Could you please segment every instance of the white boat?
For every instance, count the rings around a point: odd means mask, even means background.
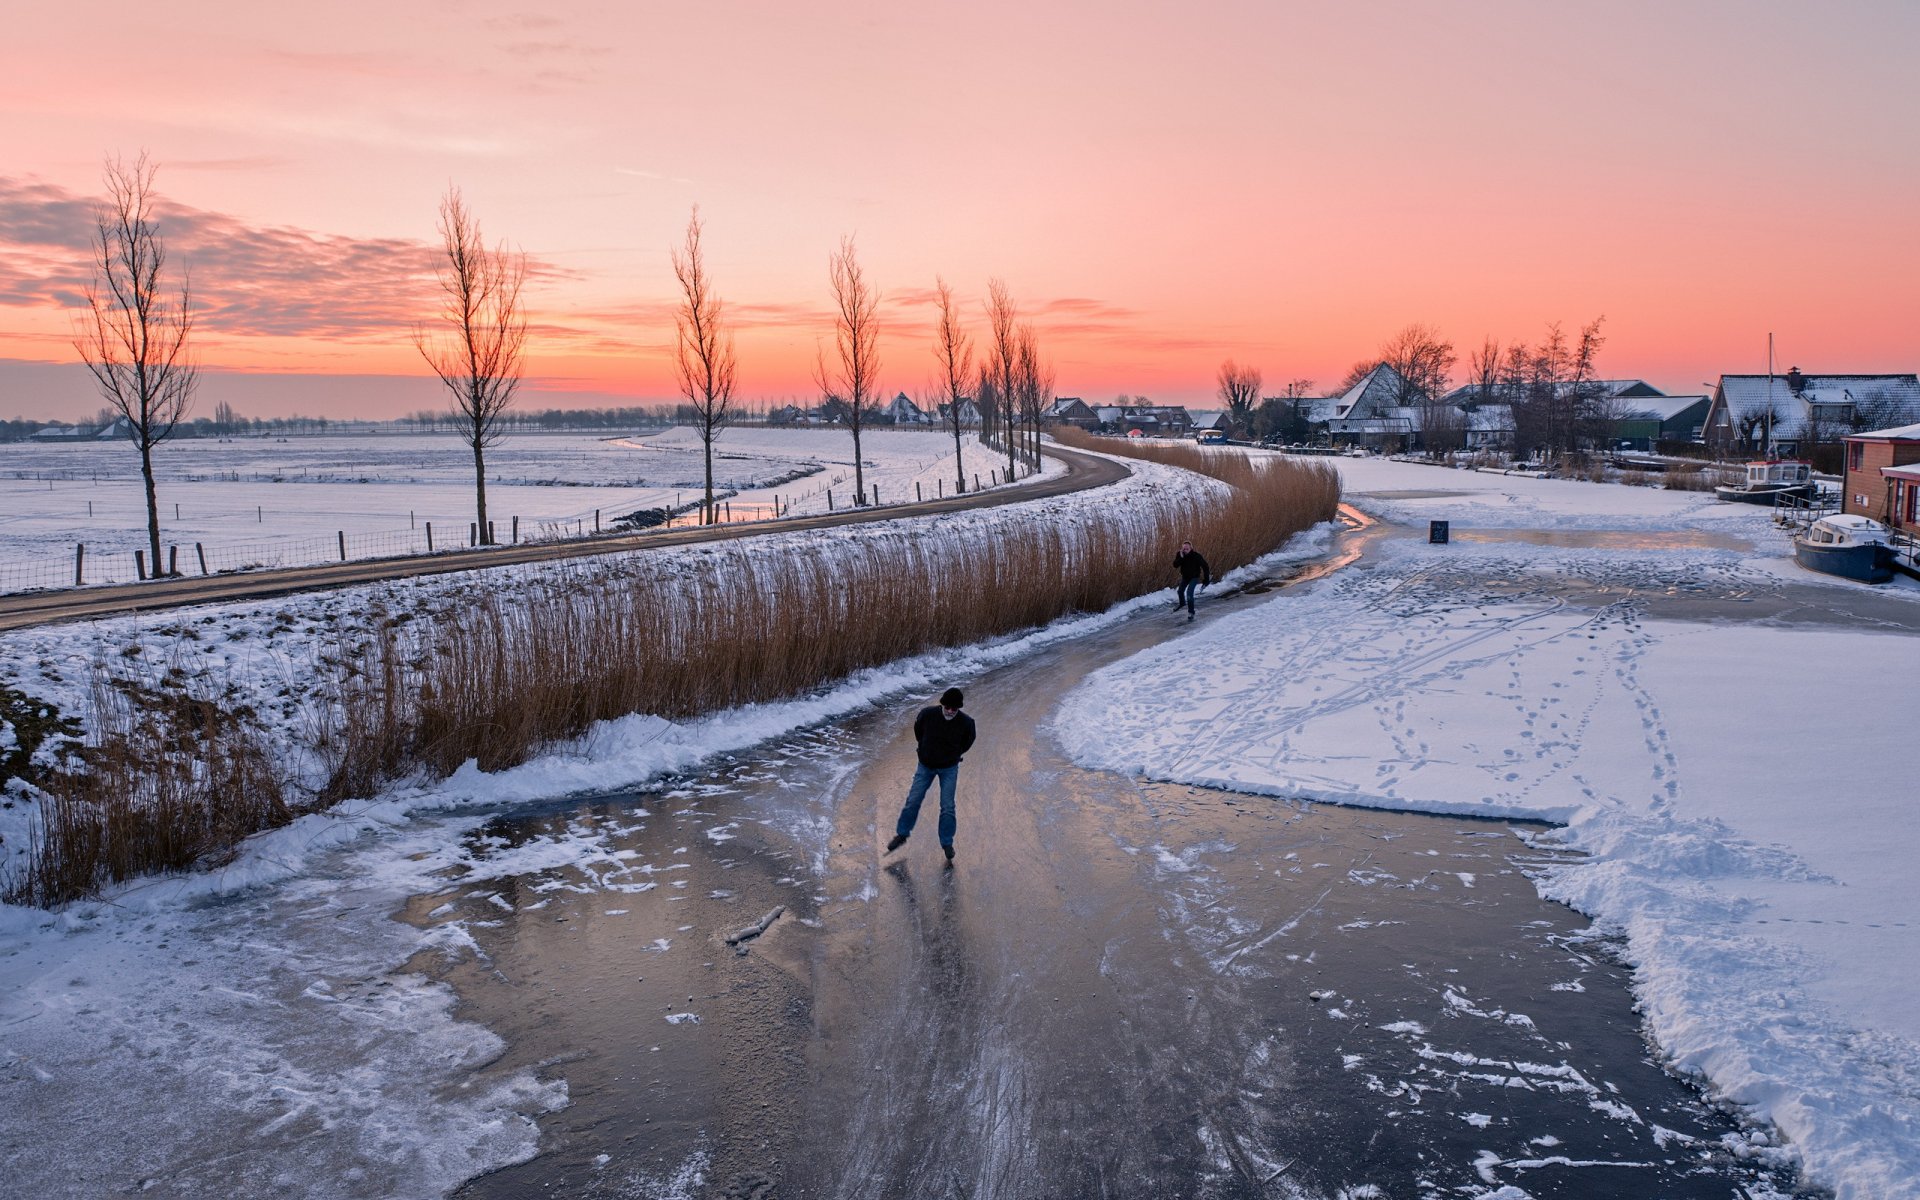
[[[1747,463],[1745,483],[1738,485],[1720,485],[1715,488],[1716,495],[1723,500],[1774,506],[1783,498],[1812,499],[1816,493],[1816,485],[1813,480],[1811,464],[1805,461],[1771,459]]]
[[[1893,576],[1894,552],[1889,542],[1887,526],[1858,514],[1837,514],[1818,519],[1793,539],[1796,561],[1808,569],[1873,584],[1888,582]]]

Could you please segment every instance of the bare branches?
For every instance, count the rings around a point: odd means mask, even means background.
[[[816,379],[828,404],[838,408],[853,436],[855,455],[855,486],[858,503],[867,503],[860,449],[860,436],[866,417],[871,414],[876,399],[879,363],[877,310],[880,297],[857,261],[854,238],[843,235],[839,248],[829,259],[829,273],[835,308],[836,369],[830,372],[822,355],[817,360]]]
[[[73,343],[111,409],[127,422],[129,434],[140,454],[147,497],[149,545],[154,573],[161,571],[158,512],[151,458],[152,449],[169,438],[191,408],[198,372],[187,350],[194,323],[188,275],[183,270],[177,301],[167,297],[163,282],[167,255],[156,225],[152,185],[157,169],[144,152],[130,165],[115,157],[103,169],[109,199],[97,217],[93,247],[94,277],[86,292],[88,311],[81,320]]]
[[[983,379],[991,378],[991,388],[982,387],[983,395],[989,391],[996,400],[1006,444],[1009,477],[1013,473],[1015,449],[1013,437],[1018,403],[1018,384],[1017,309],[1004,282],[996,277],[990,281],[986,305],[991,343],[987,361],[982,367]]]
[[[942,370],[946,395],[947,419],[955,441],[956,493],[963,493],[966,489],[962,441],[962,405],[973,362],[972,340],[959,321],[951,288],[937,275],[938,313],[935,338],[935,353]]]
[[[437,338],[424,326],[416,327],[413,343],[453,397],[455,426],[475,455],[478,540],[484,545],[493,541],[486,514],[484,450],[499,441],[499,422],[519,386],[527,323],[519,300],[528,265],[524,253],[510,252],[504,242],[492,250],[486,247],[478,221],[468,210],[458,189],[450,187],[440,206],[439,230],[446,260],[437,271],[443,297],[441,317],[447,329]]]
[[[676,312],[677,353],[676,366],[681,392],[688,398],[705,452],[705,484],[702,523],[714,523],[716,508],[713,478],[713,445],[721,430],[730,422],[736,367],[733,337],[724,328],[724,309],[705,270],[701,240],[703,228],[696,205],[689,222],[683,247],[672,252],[672,263],[683,296]]]
[[[1259,401],[1262,375],[1258,368],[1238,365],[1231,358],[1221,364],[1217,376],[1217,394],[1228,410],[1230,423],[1239,434],[1246,437],[1252,433],[1254,411]]]

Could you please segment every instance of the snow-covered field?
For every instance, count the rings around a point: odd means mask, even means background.
[[[155,452],[163,546],[179,547],[181,570],[198,572],[197,542],[211,571],[336,561],[342,533],[352,559],[427,552],[429,523],[437,551],[465,546],[474,511],[472,454],[454,435],[376,435],[169,441]],[[135,578],[134,551],[145,547],[145,503],[136,453],[117,442],[66,445],[0,444],[0,591],[67,586],[73,582],[76,543],[84,543],[86,583],[122,582]],[[508,540],[517,517],[522,541],[589,533],[637,510],[681,507],[697,501],[705,478],[701,444],[691,428],[634,436],[514,433],[487,452],[489,514],[499,540]],[[776,498],[783,512],[806,513],[847,506],[853,486],[852,439],[844,430],[741,427],[724,430],[716,446],[715,479],[737,521],[771,515]],[[888,504],[953,490],[953,440],[946,432],[873,429],[862,434],[865,483]],[[1006,462],[963,436],[964,464],[988,487]],[[1042,473],[1062,470],[1048,459]]]
[[[1540,886],[1624,936],[1649,1030],[1665,1056],[1787,1133],[1813,1178],[1849,1200],[1920,1196],[1920,909],[1911,874],[1920,854],[1911,766],[1920,660],[1920,590],[1906,580],[1875,591],[1874,602],[1915,606],[1904,631],[1846,615],[1864,588],[1799,571],[1765,510],[1650,489],[1496,476],[1372,460],[1341,460],[1350,503],[1424,530],[1429,518],[1453,522],[1453,544],[1384,540],[1363,564],[1099,673],[1070,697],[1056,716],[1056,733],[1082,764],[1247,792],[1391,808],[1552,820],[1565,826],[1543,838],[1591,856],[1545,875]]]

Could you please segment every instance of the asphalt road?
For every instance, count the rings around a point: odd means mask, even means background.
[[[770,521],[605,536],[575,541],[530,543],[435,555],[362,560],[305,567],[169,579],[95,588],[0,595],[0,631],[80,619],[130,615],[193,605],[258,599],[408,577],[493,568],[799,530],[814,529],[964,510],[1060,495],[1117,482],[1130,473],[1124,464],[1048,445],[1045,452],[1067,464],[1066,474],[985,492],[906,505],[890,505]]]

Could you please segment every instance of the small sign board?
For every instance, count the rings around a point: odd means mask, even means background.
[[[1431,520],[1430,525],[1429,543],[1438,545],[1449,543],[1449,522],[1444,520]]]

